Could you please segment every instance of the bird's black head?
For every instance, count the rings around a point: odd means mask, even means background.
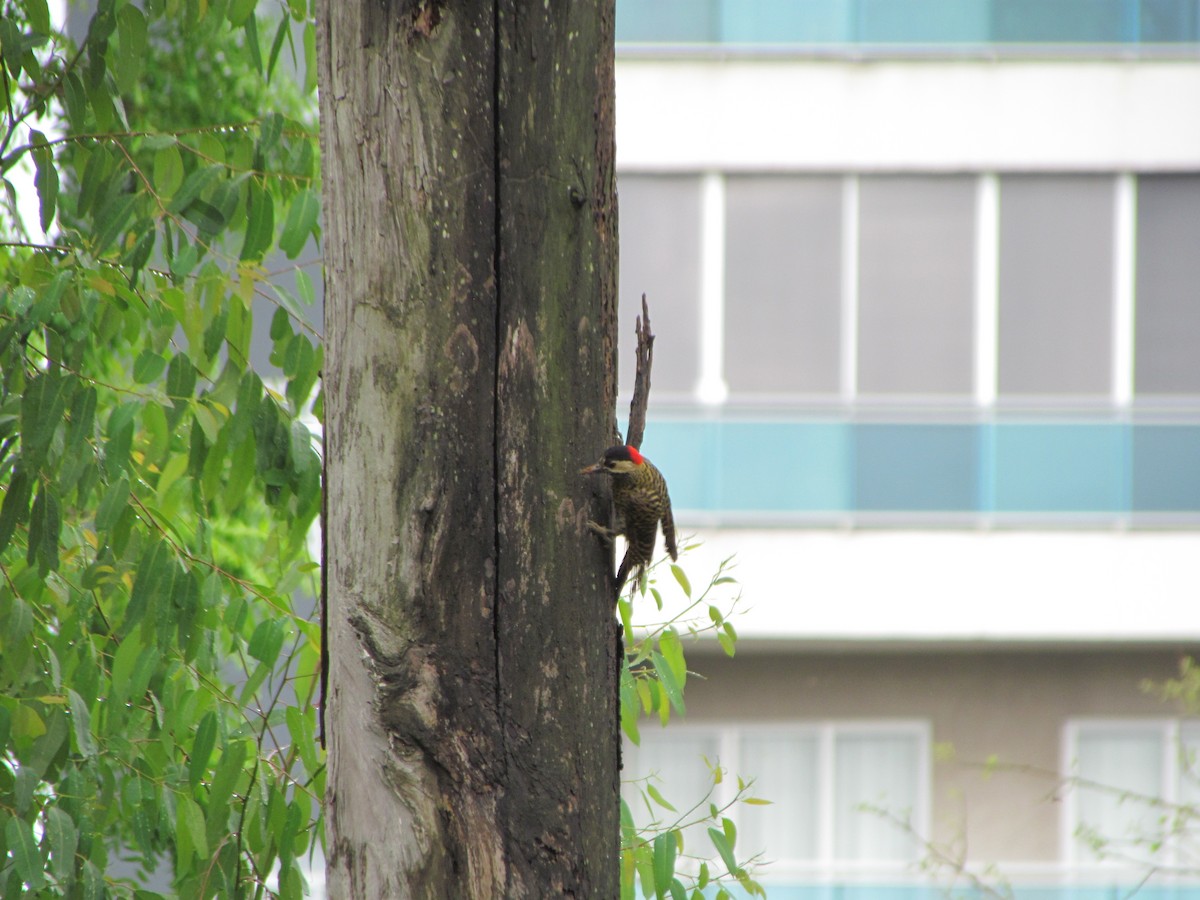
[[[628,445],[616,445],[607,449],[598,462],[581,470],[581,474],[626,474],[645,463],[644,458],[636,448]]]

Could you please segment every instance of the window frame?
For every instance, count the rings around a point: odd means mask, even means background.
[[[916,802],[910,815],[913,832],[918,836],[929,835],[932,821],[933,795],[932,724],[930,720],[911,717],[859,719],[808,719],[727,721],[706,723],[680,722],[667,726],[675,733],[717,738],[718,758],[710,761],[720,766],[726,776],[713,792],[712,801],[720,808],[731,802],[736,794],[738,777],[751,781],[756,774],[741,771],[741,742],[747,736],[757,735],[817,737],[818,855],[812,860],[772,856],[767,858],[773,880],[797,877],[831,879],[865,876],[898,876],[910,872],[917,860],[861,860],[835,857],[834,852],[835,805],[834,788],[834,759],[836,738],[840,736],[865,736],[912,737],[916,743],[917,770],[914,791]],[[756,808],[735,804],[725,814],[741,829],[746,813]],[[624,786],[647,774],[626,769],[634,777],[621,779]],[[752,787],[746,794],[775,802],[776,798],[764,796]],[[665,798],[676,805],[678,799],[668,793]],[[650,729],[643,729],[643,740]]]
[[[1181,861],[1177,842],[1167,839],[1158,851],[1147,854],[1146,858],[1126,859],[1098,859],[1090,854],[1076,837],[1076,831],[1081,824],[1079,820],[1079,790],[1075,780],[1080,777],[1078,766],[1080,736],[1090,729],[1138,735],[1156,734],[1161,741],[1161,773],[1158,799],[1168,804],[1180,804],[1183,769],[1180,758],[1181,738],[1185,726],[1200,727],[1200,720],[1183,717],[1101,717],[1080,716],[1067,719],[1062,725],[1060,773],[1063,788],[1060,815],[1060,858],[1067,871],[1082,874],[1093,872],[1109,877],[1116,873],[1124,876],[1142,878],[1148,869],[1165,866],[1167,878],[1171,875],[1170,869]]]

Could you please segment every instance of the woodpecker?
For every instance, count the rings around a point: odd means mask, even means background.
[[[609,541],[616,535],[624,535],[628,549],[618,571],[616,588],[618,596],[631,572],[639,579],[652,558],[660,520],[667,550],[672,560],[678,559],[674,525],[666,481],[660,471],[633,446],[617,445],[607,449],[599,461],[581,470],[583,475],[606,474],[612,478],[612,494],[615,513],[613,528],[608,528],[589,520],[589,528]]]

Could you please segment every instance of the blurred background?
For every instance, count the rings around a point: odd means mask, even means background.
[[[773,805],[736,808],[739,856],[761,848],[771,898],[902,898],[995,893],[1022,898],[1200,897],[1194,778],[1200,726],[1156,690],[1200,644],[1200,2],[1185,0],[618,0],[617,59],[622,411],[632,388],[634,319],[645,291],[656,336],[651,412],[643,451],[667,474],[679,527],[704,543],[682,561],[694,585],[733,554],[740,586],[737,657],[728,660],[711,640],[692,649],[687,719],[664,730],[643,725],[641,747],[626,746],[626,776],[655,772],[665,796],[696,799],[713,785],[704,759],[757,780],[753,792]],[[711,796],[721,803],[737,790],[729,778]],[[681,599],[658,574],[668,611]],[[648,816],[632,785],[626,796],[643,822]],[[643,622],[662,618],[649,602]]]

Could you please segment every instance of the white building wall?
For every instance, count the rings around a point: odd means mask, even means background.
[[[722,560],[733,557],[738,585],[719,588],[713,595],[720,607],[742,592],[734,620],[739,636],[750,646],[818,645],[866,642],[1010,643],[1083,644],[1094,642],[1161,642],[1168,645],[1200,642],[1200,534],[1194,531],[818,530],[729,528],[696,531],[701,545],[680,561],[693,585],[702,590]],[[673,578],[660,569],[656,583],[671,614],[687,606],[686,598]],[[663,615],[650,600],[638,605],[642,623],[663,621]],[[707,623],[707,604],[696,612]]]
[[[729,58],[687,55],[617,60],[617,139],[619,171],[631,172],[827,171],[832,172],[1200,171],[1200,61],[888,59]],[[1199,534],[1190,531],[1058,530],[818,530],[733,528],[701,530],[704,545],[686,567],[695,582],[722,559],[735,555],[746,601],[737,622],[742,636],[754,641],[1170,641],[1200,639]],[[1118,354],[1126,377],[1131,364],[1130,311],[1116,303]],[[983,407],[994,402],[995,384],[981,378]],[[994,353],[994,328],[977,336],[977,344]],[[659,584],[668,597],[683,598],[668,576]],[[981,280],[994,289],[995,265],[981,267]],[[1128,403],[1127,377],[1118,379],[1117,403]],[[982,351],[976,363],[994,376],[994,359]],[[994,297],[979,322],[994,327]],[[1129,208],[1119,224],[1133,221]]]
[[[1200,168],[1200,61],[904,60],[673,57],[617,59],[617,157],[619,169],[627,171],[1104,171],[1188,171]]]

